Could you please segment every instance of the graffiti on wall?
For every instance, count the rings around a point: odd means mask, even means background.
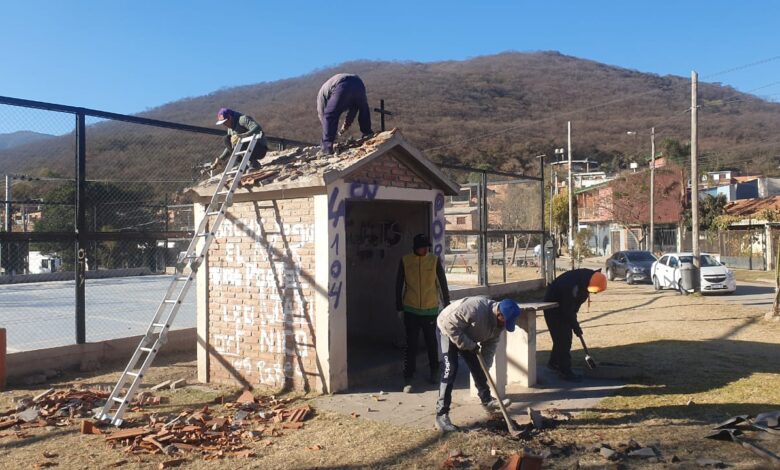
[[[433,244],[433,253],[443,261],[442,252],[443,254],[445,225],[444,208],[444,198],[443,193],[437,192],[434,200],[433,209],[433,222],[432,226]]]
[[[223,356],[235,370],[264,385],[279,386],[286,380],[304,374],[293,362],[295,356],[306,357],[310,354],[309,335],[302,327],[308,324],[306,305],[301,289],[308,288],[309,284],[301,276],[301,257],[297,251],[314,243],[314,228],[306,224],[282,224],[261,218],[260,220],[226,219],[216,235],[224,246],[224,266],[210,266],[208,279],[212,285],[243,287],[246,292],[263,293],[264,298],[252,304],[245,302],[239,305],[222,305],[222,322],[228,326],[226,330],[212,335],[212,345],[215,351]],[[257,353],[264,354],[265,358],[258,361]],[[269,234],[264,227],[272,227]]]

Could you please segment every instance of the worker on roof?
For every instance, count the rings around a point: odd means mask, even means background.
[[[439,314],[437,324],[441,335],[440,350],[442,359],[439,395],[436,405],[436,414],[435,425],[440,431],[447,432],[459,430],[451,422],[449,416],[452,391],[458,368],[458,355],[463,358],[470,371],[482,405],[486,412],[491,413],[500,408],[498,399],[491,396],[486,376],[476,355],[481,354],[488,369],[491,367],[501,334],[504,330],[513,332],[521,312],[516,302],[510,299],[505,299],[498,302],[482,296],[463,298],[452,303]],[[504,405],[509,407],[509,399],[504,399]]]
[[[255,134],[260,136],[250,157],[248,169],[256,169],[260,166],[259,161],[264,157],[267,152],[267,141],[261,126],[251,117],[228,108],[221,108],[218,113],[216,125],[224,125],[227,129],[227,133],[224,139],[225,148],[221,155],[216,158],[212,164],[213,168],[222,160],[228,159],[241,138],[248,137]],[[240,163],[239,159],[236,163]]]
[[[417,346],[420,333],[422,331],[426,347],[430,369],[429,382],[433,384],[439,383],[437,342],[436,335],[436,319],[439,313],[440,297],[444,308],[450,304],[450,297],[446,277],[439,257],[429,252],[431,247],[430,239],[424,234],[416,234],[413,240],[413,252],[402,257],[397,273],[396,290],[396,309],[404,324],[406,343],[403,370],[404,386],[403,391],[409,394],[412,390],[412,380],[416,371]]]
[[[350,127],[357,115],[360,130],[363,137],[372,135],[371,119],[364,82],[355,74],[336,74],[325,82],[320,89],[317,98],[317,109],[322,128],[322,154],[328,155],[333,154],[333,146],[336,138],[339,119],[342,113],[348,111],[344,122],[337,135],[343,135]]]
[[[548,368],[557,371],[564,380],[571,381],[579,381],[580,377],[572,371],[571,357],[572,333],[580,337],[583,333],[577,318],[577,314],[582,304],[589,300],[589,296],[606,290],[607,284],[606,276],[598,270],[584,269],[570,270],[562,274],[549,284],[545,292],[544,301],[557,302],[559,307],[544,310],[544,317],[553,342],[552,350],[548,363]]]

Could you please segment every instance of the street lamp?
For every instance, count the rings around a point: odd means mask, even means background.
[[[649,226],[649,242],[648,244],[650,253],[654,252],[654,182],[655,156],[655,131],[653,126],[650,133],[651,141],[650,181],[650,195],[649,218],[650,219]],[[626,131],[627,135],[637,136],[637,132],[632,131]]]

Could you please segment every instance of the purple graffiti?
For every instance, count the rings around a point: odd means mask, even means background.
[[[379,185],[375,183],[373,184],[368,183],[352,182],[349,188],[349,195],[351,198],[373,200],[375,199],[379,189]]]
[[[333,241],[330,246],[330,248],[335,248],[335,252],[338,257],[339,253],[339,235],[337,232],[336,234]]]
[[[335,282],[331,284],[330,288],[328,293],[329,297],[335,297],[334,305],[334,309],[339,307],[342,286],[342,282],[340,281],[337,283]]]
[[[332,264],[331,263],[330,271],[331,277],[335,278],[339,278],[341,274],[342,269],[341,262],[338,260],[334,260]]]
[[[434,205],[434,216],[436,216],[443,210],[444,206],[444,197],[442,193],[437,193],[435,198]]]
[[[339,190],[336,186],[331,193],[329,198],[328,211],[328,216],[329,220],[332,220],[332,224],[334,228],[337,227],[340,218],[345,217],[345,201],[340,201],[337,206],[336,204],[339,194]]]

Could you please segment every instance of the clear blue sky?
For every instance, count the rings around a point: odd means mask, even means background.
[[[137,112],[182,98],[203,95],[221,88],[293,77],[320,68],[355,59],[430,61],[467,58],[510,50],[523,51],[555,50],[570,55],[647,72],[688,76],[694,68],[703,80],[720,82],[751,92],[777,101],[780,95],[780,59],[707,79],[718,72],[780,55],[780,2],[744,0],[654,1],[456,1],[352,1],[304,2],[291,0],[226,2],[143,0],[107,1],[109,0],[4,2],[0,23],[3,41],[0,47],[0,95],[82,106],[123,113]]]

